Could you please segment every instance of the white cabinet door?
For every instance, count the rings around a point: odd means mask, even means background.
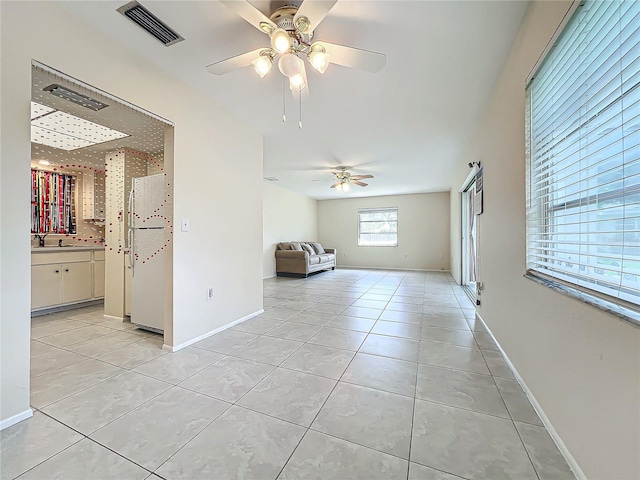
[[[94,294],[93,296],[97,298],[104,297],[105,293],[105,260],[101,261],[95,261],[94,265],[93,276]]]
[[[92,299],[92,266],[91,262],[81,262],[79,263],[70,263],[62,265],[62,303],[74,302],[84,300]]]
[[[34,309],[61,304],[61,265],[50,264],[52,265],[36,265],[31,267],[31,309]]]

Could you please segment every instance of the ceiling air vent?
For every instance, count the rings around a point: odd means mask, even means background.
[[[94,111],[100,110],[108,106],[108,105],[85,95],[79,93],[57,84],[52,84],[42,89],[56,96],[72,102]]]
[[[148,10],[136,1],[132,1],[116,10],[125,16],[142,28],[166,46],[170,46],[185,39],[179,35],[155,16]]]
[[[272,182],[276,182],[280,180],[279,179],[275,177],[264,177],[264,181],[265,180]]]

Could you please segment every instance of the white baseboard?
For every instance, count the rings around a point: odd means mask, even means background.
[[[555,429],[547,416],[531,391],[526,384],[505,352],[502,348],[493,334],[476,310],[476,318],[480,320],[500,351],[513,374],[516,380],[520,385],[548,432],[566,461],[569,467],[575,476],[577,480],[588,480],[586,476]]]
[[[125,319],[125,317],[121,317],[109,315],[104,314],[103,317],[105,319],[111,320],[115,320],[124,321]]]
[[[30,407],[29,409],[22,412],[6,419],[0,421],[0,430],[4,430],[4,429],[16,424],[17,423],[33,416],[33,411]]]
[[[431,269],[420,269],[397,267],[379,267],[361,266],[357,266],[337,265],[335,269],[347,269],[370,270],[378,270],[401,271],[429,272],[451,273],[449,270]]]
[[[263,277],[263,281],[264,280],[277,277],[277,276],[275,273],[274,275],[270,275],[270,276]]]
[[[201,335],[181,344],[174,346],[163,344],[162,349],[166,351],[172,352],[176,352],[186,347],[198,342],[215,334],[225,330],[233,326],[243,322],[256,316],[264,312],[264,308],[259,310],[234,321],[223,326]]]

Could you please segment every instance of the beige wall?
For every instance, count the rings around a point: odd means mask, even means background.
[[[153,63],[133,53],[121,44],[79,21],[55,2],[0,2],[1,34],[1,166],[0,210],[2,218],[0,250],[1,278],[1,379],[0,418],[5,420],[29,409],[29,367],[30,253],[26,235],[29,230],[29,172],[30,164],[29,105],[31,93],[31,59],[39,61],[175,122],[174,219],[190,218],[191,232],[173,231],[173,338],[164,341],[179,345],[262,309],[262,136],[195,90],[155,67]],[[214,287],[214,300],[206,301],[207,287]],[[215,178],[226,179],[212,188]],[[230,248],[242,255],[230,254]]]
[[[268,278],[276,275],[275,258],[274,254],[277,242],[285,241],[317,241],[317,201],[305,196],[278,186],[264,180],[263,185],[263,277]]]
[[[459,172],[458,183],[451,192],[452,242],[451,249],[453,270],[458,272],[460,242],[459,185],[468,173],[467,162],[481,160],[484,166],[484,213],[479,218],[479,243],[480,279],[485,287],[479,312],[494,334],[582,471],[589,479],[639,479],[640,473],[640,329],[601,311],[525,279],[525,184],[524,129],[524,92],[525,80],[570,6],[571,1],[532,3],[482,119]]]
[[[449,192],[418,194],[359,198],[348,198],[336,200],[324,200],[318,202],[318,233],[320,242],[326,247],[338,249],[338,266],[382,268],[391,268],[449,270]],[[359,208],[376,208],[379,207],[398,207],[398,247],[361,247],[357,246],[358,229],[357,212]]]

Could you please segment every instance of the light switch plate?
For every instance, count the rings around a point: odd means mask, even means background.
[[[189,219],[187,218],[183,218],[181,224],[181,231],[184,232],[188,232],[189,230]]]

